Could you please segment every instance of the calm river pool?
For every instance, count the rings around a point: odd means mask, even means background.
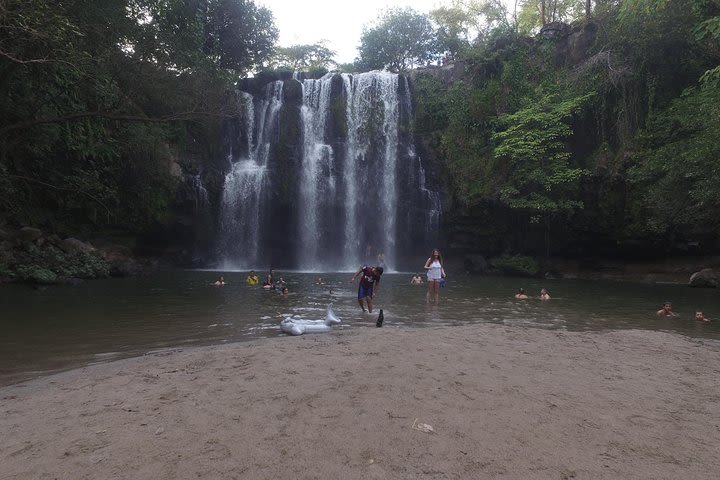
[[[281,336],[278,325],[283,316],[298,315],[312,319],[324,318],[326,306],[332,302],[336,314],[342,321],[341,329],[375,328],[376,315],[362,314],[356,299],[357,284],[349,283],[352,273],[319,274],[315,273],[275,272],[286,279],[290,292],[287,297],[243,283],[248,272],[173,271],[142,278],[96,280],[73,286],[56,286],[38,290],[20,285],[0,285],[0,386],[70,368],[172,348],[194,345],[207,345]],[[695,337],[720,340],[720,293],[715,289],[693,289],[683,285],[567,280],[551,280],[492,277],[451,276],[445,288],[441,289],[441,305],[427,306],[425,300],[426,285],[410,285],[411,274],[388,273],[383,276],[380,292],[375,299],[375,308],[384,310],[385,328],[415,328],[485,323],[567,330],[642,329],[669,331]],[[679,317],[672,319],[659,318],[654,315],[665,300],[672,301]],[[702,309],[714,322],[703,324],[690,319],[695,308]],[[532,298],[522,301],[513,299],[518,287],[524,288]],[[538,298],[541,286],[549,290],[553,300],[541,302]],[[228,283],[220,288],[210,284],[222,273]],[[326,285],[315,285],[320,274]]]

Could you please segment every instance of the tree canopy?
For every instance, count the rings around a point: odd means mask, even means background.
[[[275,52],[270,62],[270,68],[288,69],[292,71],[314,71],[323,69],[328,70],[336,65],[334,58],[337,53],[326,46],[324,41],[312,44],[293,45],[289,47],[278,47]]]
[[[170,167],[180,157],[212,156],[223,119],[237,107],[227,100],[227,90],[239,76],[245,74],[269,56],[277,36],[270,11],[247,0],[77,0],[69,3],[46,0],[7,0],[0,3],[0,163],[3,192],[0,215],[7,220],[35,224],[46,224],[52,228],[122,228],[136,232],[166,217],[175,192]]]
[[[373,25],[364,27],[360,41],[359,56],[356,62],[362,69],[386,69],[397,72],[406,70],[436,59],[438,55],[437,41],[434,29],[428,17],[419,13],[410,7],[387,9]]]

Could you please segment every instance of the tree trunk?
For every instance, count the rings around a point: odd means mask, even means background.
[[[540,3],[541,24],[544,26],[546,23],[546,0],[541,0]]]
[[[591,16],[591,0],[585,0],[585,10],[586,20],[589,20]]]

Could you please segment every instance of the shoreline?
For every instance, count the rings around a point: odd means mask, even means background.
[[[2,408],[0,456],[6,478],[290,478],[648,478],[713,478],[720,465],[715,449],[720,440],[716,410],[720,377],[720,342],[660,332],[636,330],[596,332],[553,331],[486,324],[447,327],[362,329],[296,337],[282,337],[216,346],[181,348],[84,367],[0,388]]]

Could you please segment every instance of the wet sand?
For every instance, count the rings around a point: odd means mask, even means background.
[[[0,479],[233,479],[478,479],[715,479],[720,469],[720,342],[651,331],[567,332],[488,325],[434,328],[358,328],[325,334],[275,338],[247,343],[177,350],[101,364],[0,388]]]

